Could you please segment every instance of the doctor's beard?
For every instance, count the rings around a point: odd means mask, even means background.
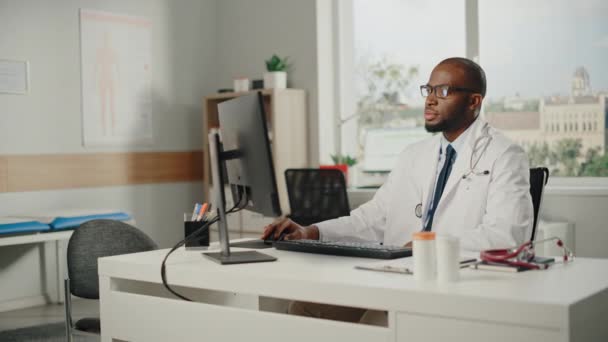
[[[462,108],[457,108],[458,110],[452,112],[452,114],[446,117],[441,117],[441,120],[439,122],[432,124],[425,122],[425,126],[426,131],[430,133],[434,133],[448,131],[455,131],[466,125],[466,104],[462,104]]]

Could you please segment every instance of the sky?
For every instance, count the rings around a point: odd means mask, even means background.
[[[525,97],[534,97],[570,94],[572,75],[579,66],[585,67],[590,75],[592,89],[608,91],[608,1],[596,0],[580,0],[576,1],[560,0],[479,0],[479,23],[480,63],[486,72],[488,81],[488,99],[518,95]],[[417,86],[426,82],[434,65],[444,58],[465,55],[465,33],[464,0],[354,0],[354,11],[355,63],[360,64],[386,55],[390,61],[420,68],[420,76],[414,80],[410,92],[413,99],[417,95]]]

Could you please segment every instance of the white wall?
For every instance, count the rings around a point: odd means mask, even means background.
[[[288,75],[288,87],[306,89],[308,97],[309,127],[309,162],[314,165],[318,163],[319,139],[317,80],[317,63],[315,1],[289,0],[222,0],[218,2],[217,23],[217,72],[218,86],[224,88],[232,88],[232,80],[237,77],[246,77],[250,79],[261,79],[265,69],[265,60],[275,53],[282,57],[288,56],[294,68]]]
[[[175,1],[165,0],[132,0],[128,1],[110,0],[85,1],[0,0],[0,58],[26,60],[30,62],[31,93],[24,95],[0,95],[0,153],[6,154],[27,153],[59,153],[86,152],[81,143],[80,76],[79,8],[93,9],[146,17],[151,20],[153,85],[154,101],[154,129],[155,143],[149,147],[129,147],[128,150],[181,150],[201,148],[201,97],[215,88],[216,1],[186,0]]]
[[[0,0],[0,59],[28,60],[30,64],[30,92],[26,95],[12,95],[0,94],[0,154],[83,153],[127,150],[174,151],[202,149],[201,123],[202,97],[216,90],[216,26],[217,0],[63,0],[57,1],[35,0]],[[145,148],[136,147],[87,150],[81,146],[79,8],[92,9],[144,17],[151,20],[153,86],[154,102],[153,111],[154,145]],[[120,208],[131,212],[140,227],[164,248],[176,243],[182,235],[182,213],[191,209],[193,202],[203,200],[202,182],[168,184],[0,194],[0,216],[65,208]],[[34,246],[0,248],[0,310],[3,303],[18,298],[26,299],[40,295],[39,250]]]
[[[585,257],[593,257],[608,258],[608,210],[608,191],[598,191],[594,193],[583,193],[571,190],[569,194],[562,191],[553,191],[549,188],[543,199],[542,210],[542,217],[549,221],[563,221],[575,223],[575,240],[574,247],[578,256]]]

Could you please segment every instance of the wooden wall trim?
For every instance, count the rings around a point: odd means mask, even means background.
[[[16,192],[59,189],[63,189],[157,183],[165,183],[199,181],[203,179],[203,158],[202,151],[187,151],[185,152],[137,152],[115,153],[68,154],[26,155],[10,155],[0,156],[0,192]]]
[[[0,192],[6,192],[8,188],[7,183],[7,159],[4,157],[0,156]]]

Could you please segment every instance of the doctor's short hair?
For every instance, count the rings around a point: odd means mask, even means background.
[[[486,91],[486,78],[485,73],[481,66],[469,59],[460,57],[451,57],[453,58],[448,58],[440,62],[439,64],[451,64],[456,65],[464,70],[467,78],[468,86],[472,87],[482,95],[482,97],[485,97]]]

